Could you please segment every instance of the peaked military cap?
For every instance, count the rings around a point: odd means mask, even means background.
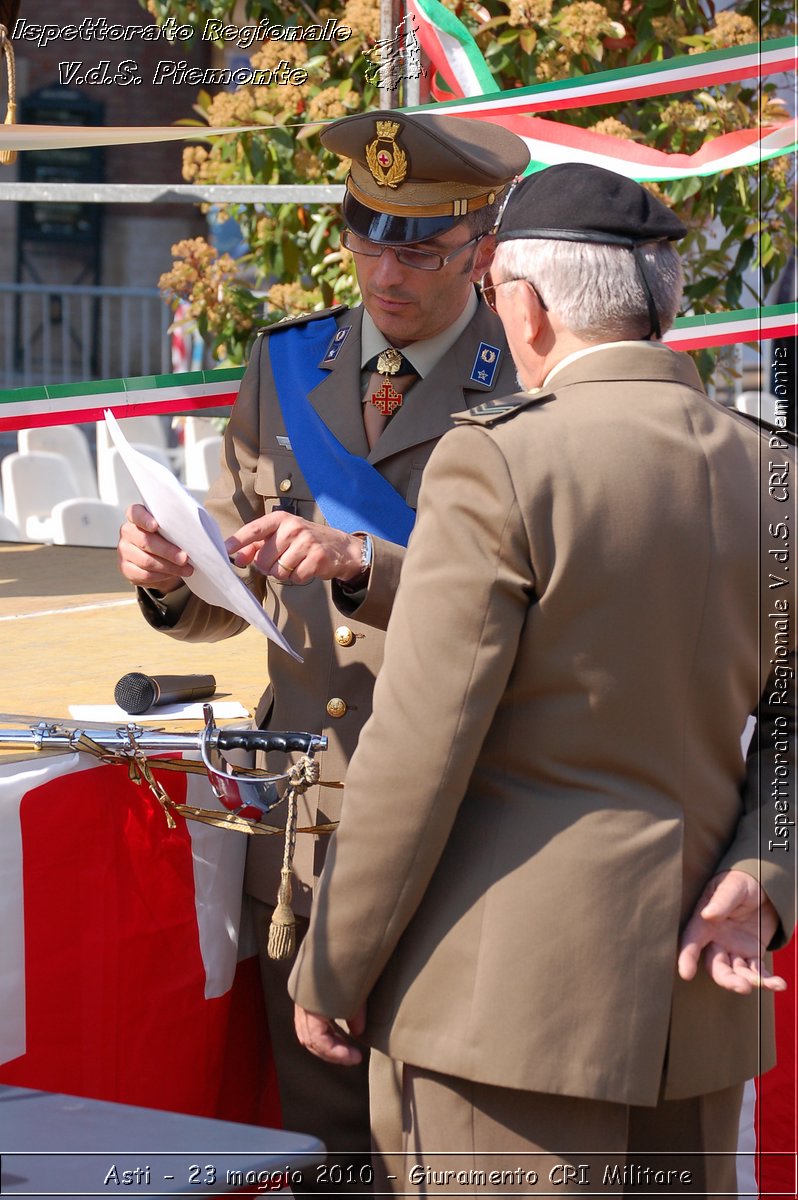
[[[467,214],[494,202],[530,160],[524,141],[512,133],[487,122],[428,113],[405,113],[392,110],[379,110],[344,118],[329,125],[320,135],[323,146],[351,162],[343,211],[347,223],[356,234],[367,239],[397,245],[428,240],[450,228]]]
[[[684,236],[686,228],[664,203],[636,182],[609,170],[588,164],[566,163],[546,168],[526,178],[513,191],[503,212],[497,241],[534,238],[581,241],[631,247],[653,241],[674,240]]]

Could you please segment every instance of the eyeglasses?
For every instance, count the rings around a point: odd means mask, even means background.
[[[392,250],[398,262],[404,266],[426,271],[439,271],[465,249],[481,240],[484,234],[477,235],[461,245],[446,256],[412,247],[383,245],[360,237],[349,229],[344,229],[341,234],[341,243],[354,254],[378,258],[387,250]]]
[[[533,290],[543,310],[548,312],[548,307],[535,286],[530,280],[522,277],[513,277],[494,284],[490,273],[488,271],[481,281],[481,293],[488,307],[497,315],[496,290],[505,284],[513,282],[524,282]]]

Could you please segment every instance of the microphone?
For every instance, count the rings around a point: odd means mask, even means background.
[[[216,687],[215,676],[198,674],[179,676],[162,676],[152,677],[136,671],[122,677],[115,687],[114,696],[116,704],[130,714],[142,714],[152,707],[201,699],[214,695]]]

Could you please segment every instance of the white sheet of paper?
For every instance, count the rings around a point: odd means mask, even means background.
[[[299,662],[304,660],[293,649],[232,568],[218,524],[193,498],[166,467],[137,450],[128,443],[113,413],[106,409],[104,415],[111,437],[141,494],[144,504],[155,518],[165,537],[185,551],[195,571],[185,583],[199,598],[212,605],[223,607],[243,618],[262,632]]]
[[[152,708],[141,714],[131,715],[115,704],[95,705],[69,705],[69,712],[72,719],[80,721],[96,721],[107,723],[119,721],[125,724],[129,721],[152,720],[156,721],[182,719],[203,720],[203,702],[196,701],[162,705]],[[248,710],[237,701],[214,701],[212,704],[215,720],[250,716]]]

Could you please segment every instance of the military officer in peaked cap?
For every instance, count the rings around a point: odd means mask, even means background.
[[[490,265],[494,246],[492,231],[508,186],[529,162],[522,140],[496,126],[437,115],[376,111],[336,121],[322,133],[323,144],[352,163],[346,182],[343,244],[353,252],[363,302],[267,327],[256,342],[225,437],[221,474],[207,501],[255,594],[305,661],[301,667],[279,649],[268,647],[268,687],[258,706],[258,720],[269,727],[325,733],[330,744],[320,763],[323,782],[340,782],[371,708],[372,690],[424,467],[437,440],[452,424],[452,413],[467,411],[482,399],[515,390],[515,372],[500,323],[474,286]],[[290,963],[270,960],[265,949],[266,928],[277,894],[282,847],[279,838],[250,838],[245,885],[257,911],[265,999],[286,1127],[317,1135],[339,1156],[352,1191],[351,1153],[370,1148],[366,1066],[342,1073],[316,1059],[296,1043],[285,983]],[[138,588],[141,610],[151,625],[180,640],[216,640],[240,632],[241,619],[201,602],[184,583],[192,568],[180,549],[164,540],[150,514],[134,505],[120,533],[120,570]],[[326,850],[326,838],[299,835],[294,863],[293,903],[300,939]],[[322,785],[303,796],[298,824],[311,826],[338,819],[342,792]]]

